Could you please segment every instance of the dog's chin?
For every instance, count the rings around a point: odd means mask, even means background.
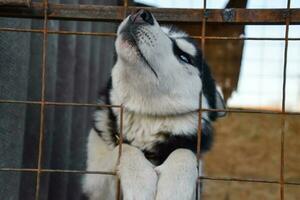
[[[127,36],[121,35],[120,37],[119,35],[116,41],[116,46],[117,56],[123,60],[124,61],[130,64],[137,64],[140,60],[141,62],[141,56],[138,48],[133,38],[131,38]]]
[[[138,50],[136,46],[128,40],[121,39],[117,41],[116,45],[116,49],[118,57],[121,58],[129,63],[134,62],[138,59]]]

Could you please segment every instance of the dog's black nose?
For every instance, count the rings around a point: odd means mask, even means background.
[[[154,20],[151,13],[149,11],[142,9],[138,9],[136,13],[132,14],[130,18],[131,19],[133,23],[149,23],[147,24],[153,25],[154,24]]]

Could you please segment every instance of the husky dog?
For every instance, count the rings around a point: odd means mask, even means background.
[[[119,108],[109,108],[96,110],[94,117],[94,126],[89,135],[87,144],[88,152],[87,171],[116,171],[120,177],[123,199],[128,200],[190,200],[195,197],[197,176],[201,173],[196,166],[202,164],[197,162],[196,156],[199,98],[202,92],[202,108],[224,109],[224,104],[221,96],[217,91],[215,83],[196,43],[185,33],[172,28],[161,27],[151,13],[142,9],[126,18],[119,26],[115,44],[117,55],[117,60],[112,70],[112,75],[106,91],[101,94],[101,103],[117,105],[123,105],[123,138],[122,155],[118,163],[120,116]],[[114,200],[116,193],[116,177],[108,175],[88,174],[84,176],[83,191],[90,200]],[[202,128],[201,149],[202,153],[210,148],[212,140],[212,129],[211,122],[225,113],[219,112],[204,112],[202,116]]]

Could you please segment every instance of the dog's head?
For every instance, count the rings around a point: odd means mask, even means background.
[[[210,108],[224,109],[224,104],[221,95],[217,92],[215,84],[207,65],[202,58],[201,51],[197,48],[197,44],[185,33],[171,27],[161,27],[151,13],[142,9],[126,18],[119,26],[115,45],[118,58],[112,74],[113,83],[112,100],[115,103],[124,105],[126,109],[139,113],[155,115],[178,114],[185,113],[199,109],[199,94],[203,91],[203,107]],[[212,120],[224,113],[219,113],[215,112],[210,114]]]

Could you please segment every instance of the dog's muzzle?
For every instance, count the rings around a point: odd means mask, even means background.
[[[132,14],[130,17],[131,22],[134,24],[147,24],[154,25],[154,20],[152,15],[149,11],[142,9],[140,9],[135,12],[137,13]]]

